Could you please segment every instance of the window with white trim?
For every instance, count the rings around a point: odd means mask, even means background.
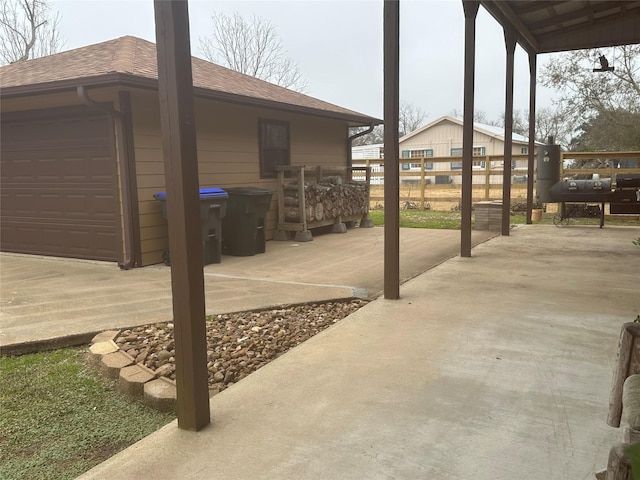
[[[433,158],[433,149],[411,149],[409,150],[401,150],[401,158]],[[420,163],[401,163],[402,170],[420,169]],[[425,160],[424,165],[425,170],[433,170],[433,162],[426,162]]]
[[[522,148],[521,146],[521,154],[528,154],[528,148],[527,146],[523,146]]]
[[[473,146],[472,156],[486,156],[486,148],[483,146]],[[459,147],[451,148],[451,157],[462,157],[463,153],[463,148]],[[480,168],[486,168],[486,160],[473,160],[473,167]],[[458,170],[462,169],[462,164],[461,160],[456,162],[450,162],[450,166],[451,170]]]

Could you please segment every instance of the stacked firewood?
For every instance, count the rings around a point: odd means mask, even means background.
[[[306,222],[330,220],[340,217],[346,217],[363,215],[368,212],[368,183],[351,181],[347,183],[343,183],[330,179],[317,183],[305,183],[304,188]],[[298,186],[297,182],[283,185],[285,212],[285,221],[293,223],[302,222],[299,209]]]

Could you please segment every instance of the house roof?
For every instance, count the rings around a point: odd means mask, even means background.
[[[416,135],[437,125],[446,122],[454,123],[462,128],[464,120],[449,116],[443,116],[428,124],[400,138],[399,142],[400,144]],[[474,131],[476,131],[500,140],[504,142],[504,130],[502,127],[487,125],[475,122],[474,123]],[[516,133],[512,133],[512,142],[523,144],[528,144],[528,138]],[[536,142],[537,144],[541,144],[540,142]]]
[[[75,89],[79,85],[90,87],[117,85],[157,89],[157,57],[155,44],[132,36],[125,36],[116,39],[63,52],[48,56],[0,67],[1,97],[7,97],[46,93]],[[214,99],[346,120],[354,125],[381,124],[381,120],[314,98],[226,68],[192,56],[194,95]]]

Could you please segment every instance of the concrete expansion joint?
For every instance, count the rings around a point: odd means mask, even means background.
[[[176,388],[175,381],[162,377],[157,377],[156,373],[141,363],[136,363],[135,359],[120,349],[115,340],[121,332],[116,330],[109,330],[96,335],[92,340],[89,349],[91,362],[97,369],[103,378],[110,381],[115,381],[116,389],[134,398],[142,400],[143,404],[163,412],[169,412],[175,409],[176,399]]]

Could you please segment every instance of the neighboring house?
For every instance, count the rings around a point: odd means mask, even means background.
[[[372,174],[384,172],[384,166],[379,162],[374,161],[377,160],[384,159],[384,144],[373,144],[371,145],[367,145],[357,146],[352,148],[352,160],[356,160],[356,165],[361,164],[360,160],[370,160],[369,165]],[[384,182],[382,176],[378,176],[372,175],[370,179],[370,184],[375,185],[382,185]],[[361,179],[364,177],[356,172],[354,172],[353,177],[355,179]]]
[[[435,157],[462,157],[463,120],[448,116],[444,116],[406,135],[399,140],[401,161],[408,158]],[[500,127],[474,123],[473,148],[473,157],[484,157],[490,155],[504,155],[504,129]],[[461,176],[450,176],[447,172],[462,170],[462,159],[458,158],[447,162],[425,162],[425,169],[434,174],[427,179],[437,183],[461,183]],[[528,151],[528,139],[518,134],[512,133],[512,155],[526,155]],[[527,158],[513,159],[512,165],[517,182],[527,172]],[[485,171],[486,166],[486,158],[478,158],[473,160],[473,169]],[[404,164],[401,168],[405,170],[419,170],[420,163],[415,164]],[[501,169],[503,165],[503,160],[491,161],[490,169]],[[484,177],[474,176],[474,183],[484,183]],[[492,183],[501,181],[501,175],[492,175]]]
[[[410,163],[405,159],[413,159],[439,157],[458,157],[446,162],[431,162],[425,160],[426,180],[432,183],[461,183],[461,176],[452,175],[448,172],[462,171],[462,148],[463,120],[448,116],[444,116],[406,135],[399,140],[401,171],[420,171],[420,162]],[[504,128],[474,123],[473,154],[479,158],[473,160],[473,170],[478,171],[485,171],[486,165],[486,155],[504,155]],[[384,145],[359,146],[352,149],[353,160],[383,158]],[[526,155],[528,151],[528,140],[515,132],[512,136],[512,155]],[[526,180],[527,158],[513,159],[514,182]],[[502,159],[491,161],[490,169],[501,169],[503,165]],[[409,183],[419,181],[419,176],[402,176],[401,181]],[[501,183],[502,175],[491,175],[491,183]],[[474,176],[474,183],[484,183],[484,176]],[[371,166],[376,164],[371,160]],[[377,151],[380,155],[376,156]]]
[[[168,249],[167,224],[153,195],[165,189],[155,44],[128,35],[117,39],[37,59],[0,67],[2,112],[1,117],[1,250],[6,251],[112,261],[117,261],[125,268],[162,262],[162,253]],[[292,91],[193,57],[194,100],[200,186],[255,186],[276,191],[276,164],[347,166],[349,127],[380,124],[380,120]],[[276,226],[277,206],[275,194],[267,220],[267,239],[272,236]]]
[[[371,145],[365,145],[357,146],[352,148],[352,159],[384,159],[384,144],[373,144]]]

